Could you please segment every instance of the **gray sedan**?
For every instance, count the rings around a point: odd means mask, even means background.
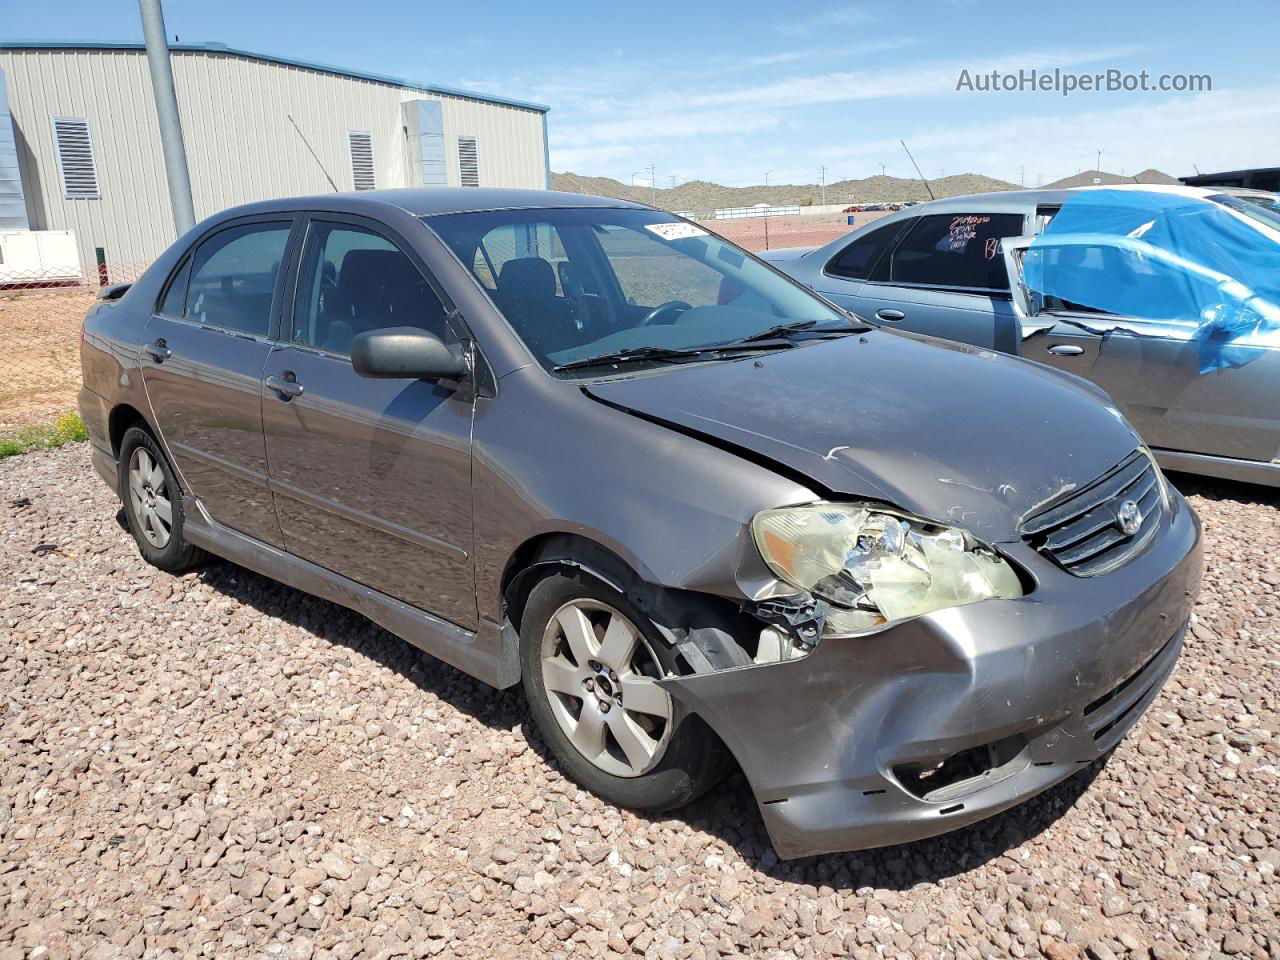
[[[747,777],[781,857],[901,842],[959,827],[1012,806],[1107,754],[1152,701],[1176,663],[1202,573],[1198,521],[1124,419],[1092,385],[1021,359],[863,326],[730,243],[662,212],[615,200],[540,192],[442,189],[361,193],[258,203],[213,216],[182,238],[130,288],[110,288],[84,321],[82,407],[97,471],[118,495],[142,556],[164,570],[181,571],[211,553],[359,611],[422,649],[500,689],[522,683],[534,721],[566,774],[612,802],[652,812],[678,807],[713,786],[737,762]]]
[[[1088,379],[1103,387],[1167,468],[1280,486],[1280,255],[1280,208],[1276,194],[1236,189],[1130,186],[1118,188],[1014,191],[944,199],[900,211],[819,248],[788,248],[761,256],[832,301],[876,323],[1018,354]]]

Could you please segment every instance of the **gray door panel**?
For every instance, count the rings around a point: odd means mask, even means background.
[[[857,293],[863,316],[894,329],[901,329],[1008,352],[1017,352],[1017,323],[1010,301],[988,295],[964,293],[938,289],[899,286],[886,283],[866,282]]]
[[[271,345],[267,342],[204,327],[188,322],[156,316],[148,323],[142,343],[153,350],[143,356],[143,379],[156,424],[188,494],[196,496],[215,521],[277,547],[282,542],[267,484],[267,471],[261,419],[260,380]]]
[[[286,547],[293,554],[472,630],[477,624],[472,558],[471,423],[473,404],[456,399],[456,393],[420,380],[370,379],[357,376],[347,359],[299,347],[280,346],[268,357],[262,388],[263,416],[272,487]],[[273,378],[302,387],[295,397],[272,388]]]

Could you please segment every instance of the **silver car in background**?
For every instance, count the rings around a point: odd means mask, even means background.
[[[1014,191],[948,198],[899,211],[819,248],[781,248],[760,255],[826,298],[875,323],[1021,355],[1093,381],[1106,390],[1166,468],[1280,487],[1280,209],[1277,195],[1250,189],[1136,186]]]

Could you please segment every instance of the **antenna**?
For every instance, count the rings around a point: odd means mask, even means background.
[[[927,180],[925,179],[904,140],[899,140],[917,172],[919,177],[925,186],[931,200],[936,199]]]
[[[339,188],[324,166],[320,159],[298,126],[291,114],[286,114],[288,119],[314,159],[328,182],[335,192],[340,192]]]

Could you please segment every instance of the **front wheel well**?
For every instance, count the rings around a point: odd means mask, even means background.
[[[526,542],[514,553],[503,574],[502,593],[505,618],[518,635],[527,598],[533,587],[547,574],[569,571],[594,578],[621,592],[647,615],[675,653],[679,674],[701,673],[747,665],[754,660],[764,623],[744,611],[741,605],[729,598],[660,585],[645,580],[618,555],[597,542],[571,534],[549,534]]]

